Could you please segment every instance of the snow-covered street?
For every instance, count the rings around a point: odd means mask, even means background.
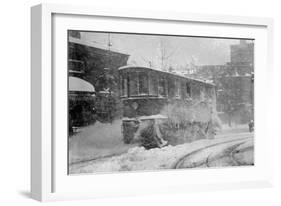
[[[103,123],[97,122],[93,125],[88,126],[83,128],[74,135],[69,138],[68,147],[69,145],[69,163],[70,165],[81,162],[87,162],[94,159],[98,159],[106,157],[118,155],[122,154],[126,152],[131,148],[135,147],[137,145],[128,144],[124,144],[122,139],[121,126],[121,120],[116,120],[112,123]]]
[[[228,166],[249,165],[253,165],[253,133],[244,132],[232,133],[233,132],[227,133],[227,132],[216,136],[216,138],[211,140],[205,139],[196,141],[191,143],[187,143],[175,146],[167,146],[163,148],[158,148],[146,150],[142,147],[136,147],[130,148],[127,152],[120,155],[92,160],[78,163],[71,164],[69,168],[70,174],[95,173],[104,173],[120,171],[126,171],[155,170],[164,169],[181,168],[204,167],[217,167]]]
[[[235,139],[224,142],[221,142],[209,145],[189,153],[185,155],[178,161],[176,163],[173,168],[177,169],[184,168],[212,167],[240,166],[247,165],[254,165],[253,154],[253,138],[238,138],[240,139]]]

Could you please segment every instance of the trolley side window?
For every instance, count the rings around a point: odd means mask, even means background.
[[[158,79],[156,75],[152,74],[149,76],[149,95],[156,96],[158,95]]]
[[[185,86],[186,86],[186,94],[187,98],[190,98],[191,96],[191,86],[189,82],[187,82]]]
[[[163,96],[167,96],[167,85],[166,85],[167,83],[165,78],[164,77],[160,77],[159,82],[158,88],[159,94],[159,95],[165,97]]]
[[[215,95],[216,96],[214,87],[208,87],[207,90],[207,98],[212,101],[216,100],[215,99]]]
[[[175,80],[175,96],[174,94],[175,98],[181,98],[181,84],[179,80]]]
[[[200,85],[200,99],[201,101],[205,101],[206,99],[206,89],[204,85]]]
[[[139,75],[139,94],[142,95],[147,95],[148,93],[148,75],[146,73],[142,72],[140,72]]]
[[[212,87],[206,87],[206,96],[208,99],[212,99],[213,95],[213,92]]]
[[[199,99],[200,97],[200,85],[199,84],[194,82],[192,85],[192,98]]]

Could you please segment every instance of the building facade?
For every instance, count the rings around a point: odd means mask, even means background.
[[[196,75],[205,78],[212,80],[216,84],[217,98],[217,110],[222,121],[227,124],[232,125],[232,123],[239,124],[244,124],[248,122],[254,118],[253,105],[254,107],[254,43],[244,40],[240,40],[240,44],[230,45],[230,59],[231,61],[223,65],[210,65],[198,66],[196,71]]]
[[[127,65],[129,55],[116,51],[109,47],[96,44],[92,42],[89,42],[82,40],[80,32],[70,30],[68,40],[68,75],[71,77],[76,77],[85,80],[94,86],[95,90],[94,104],[91,103],[91,108],[94,112],[95,118],[101,121],[112,121],[116,117],[121,116],[121,102],[119,98],[119,91],[118,87],[119,83],[118,68]],[[69,98],[71,94],[69,90]]]

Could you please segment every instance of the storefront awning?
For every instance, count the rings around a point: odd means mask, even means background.
[[[90,83],[80,78],[71,76],[69,78],[69,91],[72,92],[89,92],[94,93],[95,91],[95,90],[94,86]]]

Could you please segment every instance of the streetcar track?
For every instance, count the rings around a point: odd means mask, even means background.
[[[234,139],[236,140],[231,140],[223,142],[216,143],[202,148],[198,149],[187,154],[183,156],[177,161],[176,162],[171,168],[174,169],[180,169],[183,164],[185,160],[185,159],[189,157],[205,150],[206,149],[207,149],[221,145],[222,145],[238,141],[246,140],[245,141],[252,138],[253,137],[243,137],[245,138]],[[201,166],[208,161],[208,165],[209,164],[209,160],[206,160],[205,161],[204,160],[202,165],[202,161],[198,164],[195,163],[194,166],[196,167]],[[242,141],[237,147],[241,144],[245,143],[243,142]]]
[[[234,154],[235,155],[232,151],[231,156],[231,158],[236,162],[238,166],[245,165],[245,163],[243,163],[236,158],[235,158]],[[244,148],[240,150],[239,149],[239,153],[246,152],[244,151],[250,150],[254,148],[253,146],[249,146]]]
[[[236,161],[233,160],[231,154],[232,153],[241,145],[245,143],[243,142],[241,143],[240,143],[233,145],[232,146],[225,149],[220,153],[222,154],[218,154],[211,158],[210,158],[213,153],[209,154],[206,160],[206,166],[209,167],[213,167],[209,164],[215,161],[219,160],[226,157],[230,157],[232,162],[235,162],[235,166],[236,164],[237,166]]]
[[[239,166],[242,164],[238,164],[240,163],[235,159],[233,155],[235,151],[236,153],[237,150],[236,149],[241,145],[242,145],[246,142],[242,142],[244,143],[241,143],[237,145],[235,145],[235,148],[234,146],[230,152],[229,151],[228,158],[229,156],[234,166]]]
[[[210,156],[214,153],[210,153],[206,159],[206,166],[209,167],[210,167],[209,164],[209,160]]]
[[[220,153],[222,154],[218,154],[216,155],[212,158],[210,158],[213,153],[210,153],[207,158],[206,161],[206,166],[209,167],[213,167],[209,164],[215,161],[219,160],[226,157],[230,157],[231,161],[237,166],[238,165],[236,160],[234,160],[232,154],[239,146],[244,144],[244,142],[243,142],[241,143],[240,143],[233,145],[232,146],[225,149]]]
[[[116,153],[108,155],[106,155],[98,157],[91,158],[83,160],[78,161],[71,163],[70,162],[70,167],[72,166],[81,165],[87,163],[89,163],[97,161],[103,161],[110,158],[124,154],[125,152],[121,153]]]

